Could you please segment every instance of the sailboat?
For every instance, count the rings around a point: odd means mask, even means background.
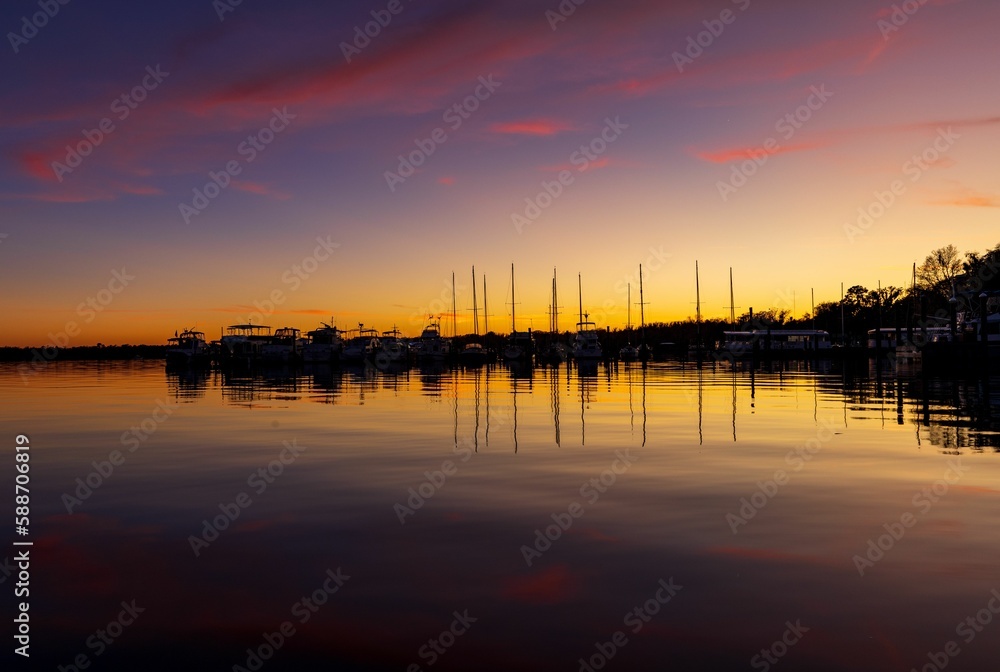
[[[698,261],[696,259],[696,340],[694,344],[689,346],[689,354],[695,354],[700,361],[703,354],[702,344],[701,329],[700,291],[700,281]]]
[[[559,310],[557,295],[557,284],[556,271],[554,268],[552,283],[552,302],[550,310],[550,328],[551,340],[545,356],[550,363],[557,364],[565,361],[568,357],[568,349],[566,345],[559,340],[558,318]]]
[[[580,310],[580,316],[577,326],[577,331],[572,348],[572,356],[578,360],[594,360],[603,358],[603,353],[595,323],[589,320],[589,313],[584,313],[582,306],[582,277],[578,273]]]
[[[640,321],[641,343],[639,347],[639,358],[643,361],[649,360],[652,356],[652,350],[645,340],[646,337],[644,319],[644,307],[645,305],[643,291],[643,281],[642,266],[640,263],[639,268],[639,277],[640,299],[639,303],[640,309]]]
[[[629,338],[626,345],[619,350],[619,358],[625,362],[637,361],[639,357],[639,348],[632,345]],[[630,290],[631,286],[629,282],[627,286],[627,323],[626,330],[630,337],[632,330],[631,319],[631,298]]]
[[[473,307],[474,331],[474,340],[465,345],[460,354],[460,359],[463,365],[470,367],[477,366],[482,366],[487,360],[487,353],[483,345],[479,340],[478,317],[478,303],[476,293],[475,271],[473,265],[472,271]]]
[[[511,268],[511,291],[512,299],[511,303],[512,311],[512,331],[508,338],[508,342],[503,351],[504,358],[509,361],[525,361],[530,363],[534,354],[534,343],[532,334],[530,329],[526,332],[518,332],[516,329],[516,299],[514,279],[514,266],[512,263]]]

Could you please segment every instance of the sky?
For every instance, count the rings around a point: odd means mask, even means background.
[[[1000,145],[999,6],[990,0],[808,3],[788,0],[492,2],[409,0],[366,2],[56,2],[15,0],[0,12],[0,288],[0,345],[161,343],[176,330],[194,327],[216,338],[224,326],[244,321],[309,330],[323,321],[417,334],[432,313],[452,329],[452,272],[456,279],[457,331],[472,332],[472,265],[481,308],[485,274],[490,330],[509,331],[513,263],[517,328],[547,329],[553,271],[557,271],[561,329],[573,329],[580,303],[599,326],[620,327],[638,317],[638,268],[642,264],[646,321],[680,320],[695,313],[695,261],[704,317],[729,316],[729,268],[733,269],[736,312],[778,307],[805,314],[815,302],[837,300],[844,285],[908,284],[913,264],[941,245],[979,251],[1000,243],[1000,190],[994,150]]]

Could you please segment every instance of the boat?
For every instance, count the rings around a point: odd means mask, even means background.
[[[221,337],[219,343],[218,362],[225,364],[247,364],[260,358],[263,346],[271,340],[271,327],[264,325],[255,325],[249,323],[233,325],[226,328],[227,333]]]
[[[440,361],[444,360],[451,352],[451,341],[441,336],[439,321],[431,320],[422,331],[420,338],[420,345],[418,357],[421,361],[427,362]]]
[[[185,329],[179,335],[175,330],[175,336],[167,339],[166,359],[167,365],[185,365],[208,364],[211,360],[211,350],[205,339],[205,333],[191,329]]]
[[[584,313],[582,306],[582,276],[578,275],[580,310],[580,318],[577,324],[577,332],[571,350],[573,358],[577,360],[597,360],[603,358],[603,351],[598,336],[596,324],[589,320],[589,313]]]
[[[286,363],[296,361],[300,358],[302,346],[299,329],[290,327],[284,327],[276,330],[269,341],[260,348],[260,358],[266,361]]]
[[[488,354],[482,343],[479,342],[478,313],[478,303],[476,294],[475,271],[473,265],[472,271],[473,306],[474,334],[474,340],[466,344],[459,355],[461,363],[466,366],[481,366],[487,362]]]
[[[700,292],[700,281],[698,261],[696,259],[696,338],[694,343],[688,345],[688,354],[696,357],[700,361],[705,352],[702,342],[701,329],[701,315]]]
[[[599,333],[594,322],[589,320],[589,313],[584,313],[585,319],[577,323],[577,332],[574,339],[571,351],[573,358],[577,360],[597,360],[603,358],[603,352],[598,335]]]
[[[307,332],[307,341],[301,352],[303,361],[317,363],[328,363],[338,361],[340,353],[343,347],[343,340],[339,329],[326,323],[322,323],[320,328]]]
[[[569,357],[569,348],[562,342],[555,341],[550,343],[546,351],[545,357],[549,364],[559,364],[566,361]]]
[[[460,353],[460,359],[463,365],[470,367],[477,366],[481,366],[487,362],[488,358],[488,353],[482,344],[477,342],[471,342],[466,344]]]
[[[552,364],[558,364],[567,360],[569,352],[567,346],[558,340],[559,336],[558,319],[559,310],[557,295],[557,286],[556,269],[554,268],[552,284],[552,303],[550,309],[550,330],[551,340],[545,352],[545,359]]]
[[[800,329],[782,329],[759,329],[736,331],[724,331],[722,349],[732,356],[738,356],[750,353],[756,344],[757,349],[763,353],[786,352],[809,352],[828,351],[832,347],[829,332],[822,330]]]
[[[1000,345],[1000,312],[996,312],[1000,302],[1000,294],[995,293],[990,297],[984,292],[980,295],[981,305],[977,311],[963,311],[957,315],[957,327],[960,332],[964,332],[967,341],[984,342],[993,347]],[[983,327],[983,313],[985,313],[985,335]]]
[[[642,266],[640,263],[639,268],[639,277],[640,299],[639,303],[640,309],[640,323],[641,343],[639,347],[639,358],[643,361],[647,361],[653,357],[653,350],[646,342],[645,338],[644,307],[646,304],[644,300],[643,289],[643,281]]]
[[[354,364],[361,363],[375,356],[379,349],[380,343],[377,330],[371,328],[365,329],[363,324],[359,324],[357,335],[351,338],[344,344],[340,356],[340,361],[345,363]]]
[[[504,359],[510,361],[521,361],[532,362],[535,350],[533,337],[530,327],[527,332],[517,332],[516,327],[516,297],[514,283],[514,265],[511,264],[511,283],[512,331],[508,337],[503,353]]]
[[[630,339],[619,351],[619,357],[621,361],[628,362],[637,361],[640,355],[639,348],[632,345]],[[631,317],[631,298],[630,290],[631,286],[629,282],[627,286],[627,320],[626,331],[630,336],[632,332]]]
[[[630,362],[637,361],[640,357],[640,353],[639,348],[630,344],[625,345],[619,351],[619,357],[622,362]]]
[[[402,338],[402,334],[400,330],[394,326],[393,329],[383,332],[379,343],[379,347],[376,356],[378,362],[388,364],[402,364],[408,361],[410,354],[410,349],[408,343]]]

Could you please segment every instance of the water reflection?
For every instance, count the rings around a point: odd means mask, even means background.
[[[354,578],[270,663],[283,669],[407,669],[422,644],[445,628],[453,611],[467,608],[482,620],[433,669],[580,669],[578,661],[622,627],[622,615],[648,598],[660,579],[676,578],[686,588],[610,662],[618,669],[739,669],[798,617],[814,631],[782,663],[782,669],[920,669],[929,642],[947,642],[957,621],[981,608],[996,580],[995,513],[1000,484],[999,379],[899,376],[893,369],[778,363],[762,367],[665,363],[511,368],[281,368],[236,372],[166,372],[155,363],[89,367],[55,363],[25,386],[12,367],[0,367],[0,432],[32,434],[32,500],[38,525],[39,583],[47,589],[33,608],[44,626],[48,669],[71,662],[121,599],[136,599],[149,610],[101,662],[104,669],[163,650],[162,670],[196,658],[223,670],[246,665],[246,650],[288,618],[289,606],[317,585],[327,568],[341,566]],[[863,578],[850,559],[910,508],[914,493],[934,482],[957,457],[970,472]],[[305,451],[196,559],[187,541],[292,440]],[[164,394],[183,401],[70,516],[61,497],[120,445],[121,433],[145,420]],[[572,504],[584,502],[586,511],[529,567],[519,550]],[[793,478],[735,534],[725,519],[781,468]],[[456,468],[402,525],[393,510],[449,462]],[[961,654],[968,669],[988,669],[1000,653],[1000,639],[983,636]],[[620,454],[635,460],[593,502],[581,498],[581,485],[600,481]],[[802,471],[793,471],[787,456],[830,426],[831,437]]]
[[[217,390],[225,404],[248,407],[306,399],[318,403],[362,406],[375,394],[407,395],[416,390],[428,398],[449,399],[453,407],[454,432],[457,437],[460,415],[471,414],[474,420],[473,445],[478,452],[481,420],[484,446],[489,447],[492,404],[499,400],[511,419],[512,450],[519,449],[518,424],[525,397],[535,395],[540,385],[548,399],[553,445],[562,446],[564,433],[562,407],[574,397],[579,409],[579,445],[587,445],[587,413],[600,403],[598,384],[610,395],[626,394],[630,428],[634,432],[637,415],[641,426],[641,445],[645,445],[647,434],[647,396],[649,387],[655,394],[669,384],[691,384],[693,391],[698,444],[705,444],[706,387],[727,386],[731,442],[738,443],[740,419],[754,415],[761,399],[767,400],[772,393],[783,394],[792,389],[809,392],[812,420],[817,421],[822,403],[840,400],[843,421],[878,419],[880,424],[912,425],[916,446],[931,445],[951,454],[964,448],[979,450],[1000,448],[1000,386],[996,377],[946,378],[907,375],[900,378],[890,367],[844,368],[836,372],[832,363],[771,362],[760,368],[745,363],[696,366],[628,363],[610,365],[590,362],[534,369],[523,365],[494,365],[464,369],[436,363],[413,369],[364,366],[350,368],[310,365],[303,368],[276,367],[234,372],[191,369],[167,369],[167,391],[174,399],[192,400],[204,398],[210,390]],[[497,390],[509,399],[509,405],[496,396]],[[83,370],[104,372],[107,367]]]

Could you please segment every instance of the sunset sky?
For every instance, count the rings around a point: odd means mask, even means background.
[[[907,284],[912,263],[943,244],[978,251],[999,243],[1000,51],[1000,5],[990,0],[909,0],[904,10],[873,0],[814,3],[788,0],[634,1],[587,0],[565,17],[556,2],[388,1],[343,3],[186,0],[172,3],[69,2],[45,17],[36,0],[5,2],[0,21],[5,37],[0,66],[0,225],[1,345],[41,346],[72,322],[80,329],[68,344],[161,343],[176,330],[196,326],[215,339],[222,327],[261,312],[264,324],[311,329],[321,320],[418,333],[428,313],[451,312],[451,272],[457,273],[458,332],[471,331],[471,266],[488,277],[490,329],[509,330],[510,264],[516,265],[518,328],[546,328],[553,267],[558,269],[563,329],[577,321],[577,273],[583,273],[583,304],[602,327],[625,324],[627,282],[638,302],[638,265],[643,263],[647,321],[681,319],[695,312],[695,259],[700,263],[703,315],[728,316],[728,269],[733,266],[737,311],[775,307],[808,312],[811,287],[817,302],[840,299],[840,284]],[[227,186],[204,195],[212,173]],[[420,164],[410,175],[400,155]]]

